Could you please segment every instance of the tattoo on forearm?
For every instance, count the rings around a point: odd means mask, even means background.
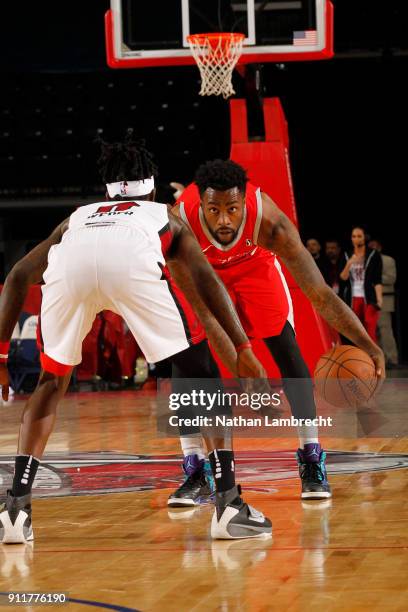
[[[363,344],[367,339],[367,334],[361,322],[355,314],[326,284],[314,261],[310,261],[308,255],[300,252],[299,257],[284,261],[290,271],[302,290],[312,303],[316,309],[330,325],[340,333],[359,345]]]

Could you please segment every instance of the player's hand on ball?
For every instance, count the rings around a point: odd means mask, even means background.
[[[369,353],[375,365],[376,375],[379,380],[378,382],[382,381],[385,377],[385,359],[383,351],[378,347],[378,351]]]
[[[378,392],[385,377],[385,369],[384,356],[380,348],[371,342],[367,351],[355,346],[345,345],[334,346],[330,351],[320,357],[315,369],[314,376],[316,390],[321,397],[330,404],[342,408],[359,408],[368,405]]]
[[[4,401],[8,401],[9,395],[9,376],[7,366],[6,364],[0,364],[0,384],[1,388],[2,398]]]

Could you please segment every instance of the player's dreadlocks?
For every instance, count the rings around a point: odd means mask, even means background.
[[[242,192],[245,192],[246,186],[248,179],[246,172],[240,165],[230,160],[223,160],[217,159],[205,163],[200,166],[196,172],[194,180],[201,194],[209,187],[217,190],[224,191],[236,187]]]
[[[101,149],[101,154],[97,162],[97,166],[104,184],[113,182],[131,180],[136,181],[158,176],[158,169],[153,160],[153,155],[146,148],[144,139],[133,140],[133,132],[129,130],[123,142],[108,143],[99,138],[97,141]]]

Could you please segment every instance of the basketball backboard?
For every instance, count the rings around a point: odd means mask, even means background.
[[[266,62],[281,62],[307,60],[327,59],[333,56],[333,6],[329,0],[207,0],[164,0],[157,2],[150,0],[111,0],[111,8],[107,13],[105,19],[107,58],[108,65],[113,68],[131,68],[172,65],[194,65],[187,39],[187,35],[205,32],[240,32],[245,34],[244,48],[239,63]]]

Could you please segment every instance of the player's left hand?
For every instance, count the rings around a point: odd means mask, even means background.
[[[9,377],[7,365],[8,364],[2,363],[0,365],[0,382],[2,398],[4,401],[8,401],[9,395]]]
[[[373,361],[375,366],[376,374],[378,381],[377,388],[381,385],[383,380],[385,379],[385,357],[383,352],[378,346],[376,351],[369,353],[371,358]]]

